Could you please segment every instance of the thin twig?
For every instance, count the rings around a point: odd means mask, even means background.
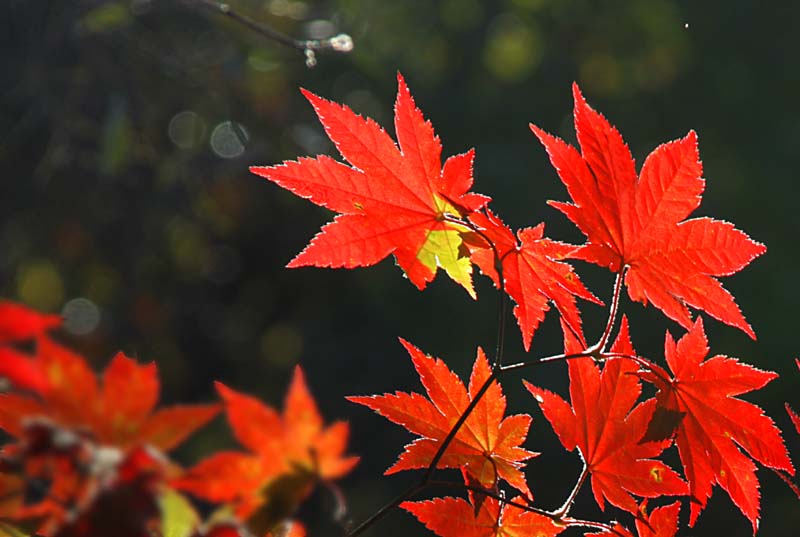
[[[567,498],[560,508],[553,513],[560,519],[567,516],[579,492],[586,480],[589,474],[589,468],[584,459],[583,464],[583,468],[578,480]]]
[[[232,20],[265,37],[290,48],[303,52],[305,56],[307,66],[312,67],[316,65],[316,52],[324,50],[347,53],[353,50],[353,40],[348,34],[340,34],[324,40],[303,40],[294,38],[270,27],[236,11],[227,3],[210,0],[181,0],[183,3],[212,11],[227,17]]]
[[[502,373],[515,370],[524,369],[535,366],[548,363],[575,359],[580,358],[590,357],[593,355],[588,351],[582,351],[577,353],[566,354],[562,353],[532,360],[514,363],[503,366],[500,369]]]
[[[477,392],[475,396],[466,408],[443,441],[425,472],[422,479],[422,484],[427,484],[430,480],[430,478],[438,463],[462,426],[490,386],[496,379],[502,368],[493,371]]]
[[[495,270],[497,274],[497,287],[500,292],[495,352],[492,369],[497,370],[501,367],[504,351],[504,344],[507,313],[507,294],[505,289],[505,285],[502,262],[503,260],[498,251],[496,246],[492,240],[484,233],[482,229],[471,222],[452,215],[446,212],[443,216],[443,220],[447,222],[465,227],[482,237],[489,245],[493,253],[493,258]]]
[[[525,504],[506,499],[502,495],[490,490],[484,489],[480,487],[457,482],[431,480],[427,485],[431,487],[435,486],[453,488],[459,488],[482,494],[501,502],[506,505],[513,506],[524,511],[531,512],[550,519],[555,523],[567,527],[585,527],[598,529],[618,535],[625,535],[620,533],[611,525],[600,522],[586,520],[569,517],[558,512],[551,512]]]
[[[439,487],[463,489],[485,495],[486,496],[523,510],[539,514],[546,517],[556,520],[551,512],[525,504],[509,500],[498,493],[481,487],[467,484],[461,482],[457,482],[441,480],[431,480],[428,484],[429,487]]]
[[[354,537],[359,535],[373,524],[384,517],[394,508],[404,501],[410,498],[416,494],[427,488],[428,484],[416,484],[397,496],[392,500],[383,506],[372,515],[347,534],[350,537]]]
[[[604,352],[614,326],[617,317],[622,284],[626,267],[623,267],[616,276],[612,298],[610,306],[608,319],[604,330],[600,338],[597,343],[587,349],[593,353],[600,353]]]

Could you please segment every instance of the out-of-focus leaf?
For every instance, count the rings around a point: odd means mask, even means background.
[[[130,11],[126,2],[109,2],[92,9],[82,17],[79,24],[81,29],[87,33],[99,33],[118,29],[129,24],[132,19]]]
[[[33,537],[28,533],[23,531],[16,527],[11,525],[4,522],[0,522],[0,536],[5,537]]]
[[[181,494],[171,489],[166,489],[160,496],[158,500],[159,508],[161,512],[161,531],[162,537],[189,537],[193,532],[199,523],[199,516],[188,500]]]

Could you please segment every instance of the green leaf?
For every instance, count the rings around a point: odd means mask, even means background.
[[[199,524],[199,516],[189,501],[182,495],[175,491],[167,488],[160,496],[158,500],[161,513],[161,533],[162,537],[189,537]]]
[[[4,522],[0,522],[0,534],[4,537],[33,537],[26,532],[24,532],[18,528]]]

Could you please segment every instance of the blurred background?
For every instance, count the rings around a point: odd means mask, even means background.
[[[582,235],[544,201],[566,198],[566,192],[527,125],[530,121],[573,142],[570,83],[577,79],[590,103],[620,128],[639,164],[656,145],[697,129],[708,188],[698,214],[728,219],[770,248],[742,273],[724,280],[759,336],[758,341],[710,319],[706,324],[713,350],[780,373],[782,377],[748,399],[762,405],[784,431],[793,457],[800,455],[800,443],[783,409],[785,400],[800,408],[797,330],[797,146],[800,141],[800,64],[797,41],[800,7],[798,3],[547,0],[340,1],[230,0],[231,8],[298,38],[326,38],[345,31],[356,43],[352,54],[320,53],[316,68],[307,69],[302,53],[275,43],[222,16],[178,0],[58,1],[5,0],[0,8],[0,166],[0,295],[67,317],[64,337],[102,367],[117,349],[160,365],[164,402],[210,400],[215,379],[280,406],[293,365],[302,363],[324,416],[351,421],[353,453],[363,456],[359,468],[341,483],[352,519],[357,523],[417,478],[416,474],[381,477],[411,436],[383,419],[344,400],[345,395],[421,389],[398,335],[448,362],[460,375],[467,375],[478,345],[491,349],[495,343],[497,297],[487,279],[477,276],[478,302],[442,275],[422,294],[406,281],[392,261],[353,271],[283,268],[332,215],[249,173],[246,167],[335,151],[298,88],[303,87],[369,115],[391,131],[397,70],[403,73],[417,102],[443,140],[445,156],[477,148],[475,191],[493,196],[493,207],[515,228],[546,221],[549,237],[579,243]],[[553,509],[563,501],[581,470],[578,456],[564,451],[516,375],[503,381],[512,412],[531,412],[535,420],[526,447],[545,454],[529,463],[528,477],[539,506]],[[762,536],[795,536],[800,519],[797,499],[775,475],[762,468]],[[630,315],[634,344],[642,354],[661,359],[665,329],[682,335],[679,325],[626,299],[621,307]],[[680,535],[751,535],[750,524],[719,488],[695,528]],[[187,465],[218,448],[235,446],[221,418],[177,455]],[[426,529],[398,510],[368,533],[375,536],[426,535]],[[552,313],[534,337],[532,357],[560,351],[560,329]],[[320,490],[302,514],[313,530],[324,531],[333,505],[328,493]],[[525,379],[566,394],[566,367],[557,365],[526,372]],[[607,301],[613,276],[582,263],[577,270],[596,294]],[[586,488],[573,512],[577,516],[607,520],[619,513],[600,513]],[[583,303],[588,339],[598,337],[606,311]],[[506,339],[508,361],[524,360],[518,330],[510,323]],[[689,519],[685,502],[680,521]]]

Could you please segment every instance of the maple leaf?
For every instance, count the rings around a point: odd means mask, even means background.
[[[655,509],[647,516],[647,502],[645,501],[640,507],[640,512],[642,518],[636,518],[636,527],[639,537],[673,537],[677,534],[678,526],[678,518],[680,510],[680,502],[676,502]]]
[[[501,261],[505,291],[515,300],[514,314],[521,330],[525,351],[529,350],[533,334],[549,308],[549,301],[553,302],[562,317],[576,333],[582,336],[581,319],[576,305],[575,296],[600,304],[603,304],[587,290],[569,264],[561,262],[576,247],[544,238],[544,224],[518,231],[517,236],[495,215],[487,209],[486,214],[476,213],[470,216],[470,221],[481,229],[484,236],[492,242]],[[495,252],[487,248],[473,248],[471,255],[472,261],[499,286],[499,278],[495,265]]]
[[[31,356],[6,344],[29,340],[44,335],[48,330],[58,327],[62,323],[62,319],[59,315],[44,314],[17,303],[5,300],[0,300],[0,376],[8,379],[15,388],[37,392],[45,391],[48,387],[46,377],[32,360]]]
[[[563,531],[566,526],[558,524],[548,517],[507,504],[503,505],[496,499],[489,497],[483,499],[477,506],[470,494],[470,501],[459,498],[447,497],[417,502],[404,502],[399,506],[411,513],[432,532],[441,537],[554,537]],[[511,500],[515,503],[524,503],[524,498],[520,497]]]
[[[287,267],[313,266],[349,268],[374,265],[392,253],[411,282],[422,290],[434,277],[439,266],[475,298],[471,277],[472,267],[460,236],[468,228],[445,221],[446,215],[462,217],[486,204],[490,198],[468,192],[472,184],[473,151],[451,157],[441,166],[441,144],[432,127],[415,105],[403,78],[398,73],[398,93],[395,105],[395,128],[399,146],[374,122],[353,113],[348,107],[325,100],[307,91],[302,92],[313,106],[328,135],[351,167],[323,155],[291,161],[273,167],[250,167],[251,172],[264,177],[300,196],[340,214],[317,235],[305,249]]]
[[[785,403],[785,407],[788,414],[798,434],[800,434],[800,417],[791,407],[788,403]],[[800,359],[795,359],[795,362],[799,370],[800,368]]]
[[[15,389],[28,390],[40,393],[46,391],[49,387],[48,381],[46,376],[34,361],[32,356],[18,351],[10,347],[0,347],[0,377],[6,378]]]
[[[85,537],[97,535],[113,535],[121,537],[144,537],[150,535],[149,521],[154,515],[155,497],[163,484],[165,472],[172,470],[167,461],[158,451],[140,445],[126,451],[115,447],[97,444],[86,431],[77,431],[62,427],[47,420],[32,418],[25,422],[22,436],[3,447],[0,463],[3,472],[9,473],[0,480],[0,490],[5,500],[0,508],[0,517],[36,523],[38,527],[37,535],[56,537]]]
[[[645,500],[639,507],[639,512],[635,522],[637,532],[639,537],[673,537],[677,534],[678,524],[678,517],[680,509],[680,502],[675,502],[671,504],[654,509],[648,516],[647,511],[647,501]],[[629,537],[633,537],[632,533],[618,523],[614,527],[614,533],[606,531],[598,533],[586,533],[584,537],[607,537],[613,535]]]
[[[551,160],[574,203],[549,202],[564,214],[588,237],[588,242],[573,253],[572,257],[607,267],[615,273],[627,268],[625,281],[630,299],[645,303],[650,302],[666,315],[688,329],[692,324],[687,304],[745,332],[755,340],[755,335],[730,294],[715,277],[729,275],[739,271],[767,249],[727,222],[705,218],[683,220],[699,206],[704,185],[695,132],[690,131],[685,138],[660,145],[647,157],[637,181],[633,157],[618,131],[600,114],[589,107],[576,84],[573,86],[575,127],[582,153],[531,124],[531,129],[545,147]]]
[[[676,442],[691,494],[690,527],[694,524],[711,494],[713,485],[718,483],[757,529],[759,512],[759,482],[755,475],[755,465],[740,449],[769,468],[795,473],[779,430],[760,408],[735,396],[759,389],[778,376],[774,373],[757,369],[732,358],[720,355],[704,360],[710,351],[702,320],[698,318],[688,333],[677,342],[667,333],[665,343],[665,357],[672,374],[654,364],[649,372],[640,373],[640,377],[656,385],[658,407],[670,414],[682,414],[681,418],[673,428]],[[662,429],[657,418],[650,428]],[[648,430],[648,437],[657,436]]]
[[[149,537],[153,535],[152,527],[159,514],[156,496],[163,481],[164,462],[155,454],[142,447],[136,447],[128,452],[113,470],[109,468],[104,469],[111,475],[104,479],[97,479],[101,483],[99,491],[89,495],[87,505],[78,505],[75,511],[79,516],[68,516],[65,523],[54,533],[52,537],[83,537],[113,535],[117,537]]]
[[[31,339],[61,325],[63,319],[60,315],[44,314],[20,304],[6,300],[0,300],[0,344],[16,341]]]
[[[592,358],[580,358],[568,361],[571,405],[555,394],[525,382],[527,388],[538,402],[545,416],[552,425],[562,444],[568,450],[579,449],[591,477],[592,492],[599,506],[604,509],[606,500],[618,507],[632,513],[636,513],[637,503],[632,496],[655,497],[662,495],[679,495],[688,493],[686,484],[670,467],[655,459],[671,442],[666,441],[640,443],[655,410],[656,402],[653,398],[634,407],[641,393],[641,385],[635,374],[639,366],[631,360],[620,358],[608,360],[601,372]],[[629,341],[627,320],[623,317],[620,333],[612,349],[616,353],[636,355]],[[579,343],[565,326],[566,353],[571,353],[575,349],[580,350]]]
[[[184,405],[155,410],[159,389],[156,364],[140,365],[120,352],[116,355],[105,370],[101,385],[83,357],[43,336],[38,341],[36,353],[32,360],[35,365],[47,379],[47,389],[36,397],[14,393],[0,394],[0,428],[18,437],[26,420],[35,417],[44,417],[64,427],[86,430],[100,443],[126,448],[141,444],[149,444],[165,452],[173,449],[194,431],[219,413],[219,405]]]
[[[259,516],[263,519],[264,533],[286,517],[307,495],[317,481],[337,479],[348,473],[357,464],[359,457],[344,456],[350,426],[341,420],[325,428],[314,400],[307,387],[302,369],[297,367],[286,396],[283,415],[252,397],[240,393],[218,382],[216,388],[224,402],[227,419],[238,442],[248,449],[250,453],[232,452],[219,452],[202,461],[183,476],[173,482],[174,486],[210,501],[235,503],[237,515],[245,518]],[[270,512],[273,507],[280,511]]]
[[[396,392],[392,394],[346,397],[350,401],[363,405],[420,437],[407,446],[394,465],[386,471],[387,475],[403,470],[425,468],[429,466],[441,444],[492,372],[483,351],[479,347],[467,388],[442,360],[426,355],[413,345],[400,339],[410,356],[428,397],[415,393]],[[507,404],[501,388],[497,381],[492,383],[459,430],[438,463],[440,468],[465,468],[468,474],[485,488],[493,488],[501,478],[528,496],[530,492],[521,469],[522,462],[536,455],[520,447],[525,439],[532,420],[529,415],[514,415],[503,418]]]

